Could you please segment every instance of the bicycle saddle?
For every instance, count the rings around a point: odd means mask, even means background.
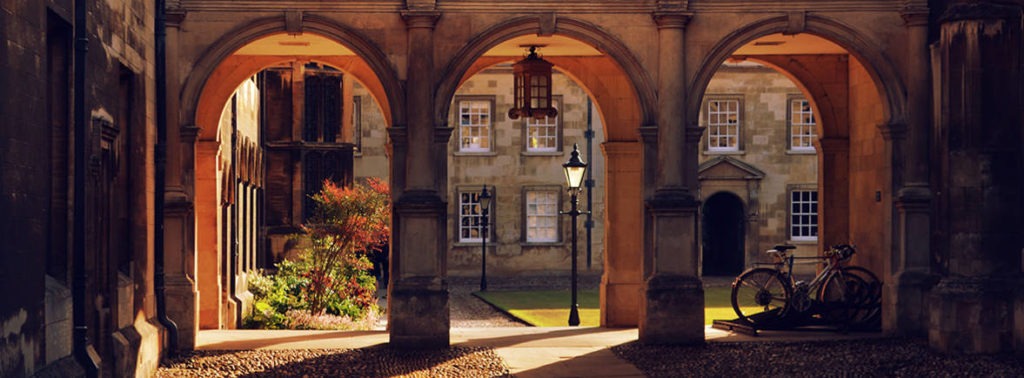
[[[796,249],[797,247],[792,245],[788,245],[782,244],[784,245],[777,245],[772,248],[780,252],[784,252],[788,250]]]

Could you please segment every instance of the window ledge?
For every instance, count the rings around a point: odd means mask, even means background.
[[[480,240],[475,242],[471,241],[465,242],[459,241],[461,242],[453,242],[450,247],[457,248],[472,248],[470,247],[480,248],[482,243]],[[491,238],[487,238],[488,248],[491,248],[493,242]]]
[[[707,155],[744,155],[745,151],[743,150],[731,151],[714,151],[704,150],[704,154]]]
[[[787,156],[788,155],[816,155],[818,151],[811,149],[813,150],[794,150],[790,149],[786,151]]]
[[[560,157],[564,155],[564,152],[559,150],[560,151],[524,151],[520,154],[524,156],[537,157],[553,157],[555,156]]]
[[[498,156],[497,152],[492,151],[482,152],[462,152],[458,151],[452,153],[453,156],[460,157],[466,156],[477,157],[483,157]]]
[[[787,240],[786,243],[792,245],[816,245],[818,244],[818,240]]]
[[[559,241],[554,242],[520,242],[520,246],[524,248],[537,247],[564,247],[566,243]]]

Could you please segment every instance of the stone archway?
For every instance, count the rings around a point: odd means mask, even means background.
[[[774,67],[794,79],[815,104],[815,110],[825,118],[819,130],[819,141],[815,144],[819,155],[818,188],[823,206],[818,209],[823,228],[819,237],[819,251],[827,244],[854,242],[860,247],[859,263],[872,266],[888,284],[893,281],[892,256],[899,252],[893,247],[903,242],[896,233],[897,214],[895,204],[902,174],[894,165],[899,159],[899,151],[894,149],[894,140],[909,118],[904,78],[877,46],[863,33],[826,17],[807,15],[799,30],[794,30],[787,16],[764,19],[739,28],[728,34],[711,48],[695,74],[687,105],[691,122],[695,124],[703,92],[720,64],[742,47],[761,37],[778,33],[795,34],[804,33],[823,38],[843,48],[849,56],[848,62],[812,62],[813,57],[774,56],[750,57]],[[838,86],[821,67],[839,67],[840,78]]]
[[[601,326],[635,326],[638,322],[642,282],[642,195],[644,168],[638,130],[653,123],[655,98],[653,83],[647,72],[625,44],[599,28],[586,22],[569,18],[557,18],[553,25],[544,26],[540,17],[521,17],[502,22],[491,27],[465,45],[445,67],[435,100],[435,125],[446,127],[451,100],[460,83],[475,72],[509,58],[483,56],[488,50],[511,38],[527,35],[567,37],[601,51],[603,55],[594,57],[562,56],[546,56],[558,69],[569,76],[588,92],[603,119],[606,142],[602,145],[605,158],[605,228],[615,232],[605,232],[605,257],[601,291]]]
[[[180,268],[173,263],[169,273],[168,295],[176,297],[168,311],[180,327],[181,345],[192,346],[197,329],[217,326],[216,310],[208,302],[224,300],[237,306],[237,300],[231,294],[219,299],[222,287],[234,287],[235,278],[225,276],[231,269],[219,269],[225,250],[233,248],[229,242],[218,242],[218,238],[243,237],[250,246],[256,239],[256,225],[259,214],[256,210],[247,210],[241,214],[244,228],[239,235],[220,235],[218,229],[236,227],[235,223],[222,227],[229,214],[220,204],[236,190],[233,186],[218,185],[223,172],[248,182],[262,178],[262,174],[253,174],[262,163],[263,146],[243,143],[236,145],[233,131],[222,128],[221,111],[238,85],[268,66],[297,60],[320,62],[337,68],[351,75],[363,84],[383,110],[383,115],[388,126],[404,120],[404,92],[384,53],[360,34],[328,20],[314,16],[306,16],[301,23],[301,33],[327,39],[351,51],[351,55],[328,55],[306,56],[273,54],[246,56],[234,55],[239,49],[261,39],[295,30],[282,18],[259,19],[238,27],[213,44],[202,53],[182,84],[179,111],[183,130],[180,149],[184,188],[180,189],[186,197],[191,195],[190,213],[181,213],[183,227],[195,227],[184,234],[193,240],[182,240],[182,256],[168,256],[181,262]],[[257,208],[262,198],[262,192],[247,189],[239,196],[246,206]],[[255,257],[250,256],[239,259],[249,270],[255,267]],[[247,142],[256,142],[261,138],[248,136]],[[238,159],[230,157],[237,148]]]

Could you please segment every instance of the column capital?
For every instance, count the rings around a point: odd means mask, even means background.
[[[432,10],[407,10],[399,12],[408,29],[426,28],[433,29],[441,16],[441,12]]]
[[[445,144],[449,142],[451,136],[455,128],[445,127],[434,127],[434,143],[440,143]]]
[[[193,125],[184,125],[179,129],[179,134],[183,142],[191,144],[196,142],[199,133],[201,129],[199,126]]]
[[[700,201],[689,191],[684,188],[659,188],[652,197],[645,200],[645,207],[654,214],[690,211],[696,211],[700,205]]]
[[[930,208],[931,201],[933,197],[932,192],[929,187],[921,185],[909,185],[897,190],[896,193],[895,203],[898,208],[903,208],[907,209],[914,208]]]
[[[900,14],[904,21],[906,27],[913,27],[928,26],[929,20],[929,9],[925,6],[907,6],[900,11]]]
[[[659,29],[685,29],[688,23],[693,16],[693,12],[669,11],[657,11],[652,14],[652,16]]]
[[[692,125],[685,128],[685,142],[690,143],[699,143],[700,140],[706,128],[701,126]]]
[[[892,123],[878,124],[877,127],[886,141],[903,140],[906,136],[908,127],[905,123],[897,122]]]
[[[187,15],[187,11],[183,9],[179,8],[173,9],[167,9],[165,15],[165,26],[171,28],[179,28],[181,24],[185,19]]]
[[[658,138],[658,130],[657,125],[646,125],[638,128],[638,133],[643,144],[647,144],[656,145]]]
[[[387,128],[387,132],[391,143],[397,146],[406,146],[408,141],[408,129],[403,125],[401,126],[394,126]]]

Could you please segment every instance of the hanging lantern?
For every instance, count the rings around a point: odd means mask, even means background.
[[[552,64],[539,57],[536,53],[537,46],[531,46],[527,57],[513,65],[514,83],[514,107],[507,112],[510,119],[517,119],[522,116],[529,118],[541,119],[557,116],[557,111],[552,105]]]

